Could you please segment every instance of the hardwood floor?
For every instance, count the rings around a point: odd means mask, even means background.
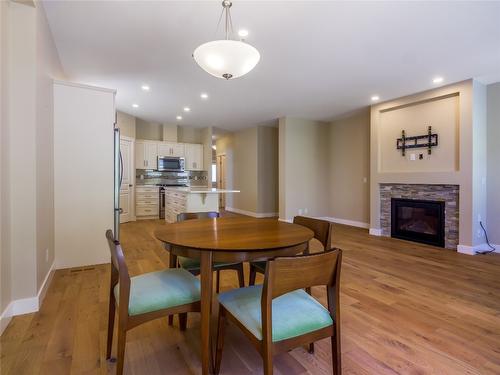
[[[365,230],[335,224],[333,235],[333,245],[344,249],[341,290],[343,374],[500,374],[500,256],[496,254],[481,256],[469,256],[446,250],[392,239],[369,236]],[[114,365],[104,360],[107,316],[107,291],[109,280],[109,266],[100,265],[81,269],[57,270],[41,310],[36,313],[15,317],[1,338],[1,374],[98,374],[113,373]],[[199,314],[194,313],[189,315],[188,330],[183,333],[179,331],[176,318],[174,327],[169,327],[165,319],[148,323],[129,332],[126,351],[125,374],[195,374],[200,373]],[[122,225],[122,241],[130,271],[134,275],[164,268],[168,265],[167,254],[151,235],[159,221],[141,221]],[[302,348],[277,356],[275,362],[275,374],[331,374],[330,343],[325,340],[316,344],[316,353],[312,355]],[[238,329],[228,325],[221,374],[260,374],[262,367],[260,357]],[[238,287],[236,273],[226,270],[221,276],[222,290]],[[313,288],[313,294],[324,303],[326,294],[320,288]]]

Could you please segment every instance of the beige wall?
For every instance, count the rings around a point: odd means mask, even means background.
[[[239,131],[234,133],[233,146],[233,188],[242,191],[233,195],[233,207],[242,210],[253,212],[258,212],[257,199],[258,190],[257,183],[257,171],[258,167],[257,160],[257,147],[258,143],[257,136],[257,126]]]
[[[406,106],[390,108],[380,113],[379,117],[380,161],[380,169],[382,173],[391,172],[429,172],[433,171],[440,172],[452,172],[458,170],[458,160],[459,150],[458,145],[459,99],[458,95],[439,97],[426,101],[414,103]],[[438,146],[432,149],[432,155],[427,155],[426,149],[408,149],[404,158],[400,151],[396,153],[394,144],[396,139],[401,138],[401,132],[404,128],[406,136],[426,135],[430,124],[433,132],[439,135]],[[423,154],[423,160],[418,159],[418,154]],[[417,159],[413,161],[409,160],[412,155]]]
[[[485,111],[483,89],[479,83],[470,80],[447,86],[372,106],[371,115],[371,139],[370,226],[374,229],[380,228],[380,206],[379,183],[398,183],[455,184],[460,186],[460,201],[459,214],[460,218],[459,231],[459,242],[461,248],[470,248],[483,241],[482,235],[477,230],[478,216],[485,217],[485,205],[481,203],[481,190],[474,191],[473,180],[474,176],[473,171],[475,165],[477,176],[481,179],[484,174],[479,167],[482,159],[480,145],[484,145],[484,117],[483,112]],[[436,99],[452,95],[458,95],[458,161],[456,170],[449,170],[441,171],[431,170],[427,171],[415,170],[408,172],[388,172],[381,169],[382,141],[381,122],[383,118],[382,114],[386,111],[399,107]],[[394,153],[398,152],[393,145]]]
[[[244,211],[257,216],[274,216],[278,208],[278,128],[257,126],[230,133],[218,139],[216,143],[217,155],[226,155],[226,188],[240,190],[240,193],[228,194],[226,198],[226,207]]]
[[[204,143],[203,140],[203,129],[186,126],[177,126],[177,140],[178,142],[187,143]]]
[[[39,290],[54,260],[54,182],[54,144],[53,131],[54,125],[53,78],[64,78],[63,71],[41,1],[37,2],[36,15],[37,28],[36,41],[37,64],[36,89],[37,100],[36,105],[36,146],[37,214],[37,290]]]
[[[119,127],[121,136],[126,136],[132,138],[136,138],[136,119],[134,116],[127,114],[123,112],[117,111],[117,126]]]
[[[2,177],[8,180],[2,183],[2,296],[1,307],[3,312],[10,302],[24,298],[32,298],[38,302],[38,294],[54,260],[54,241],[53,124],[52,78],[61,78],[63,74],[59,59],[43,9],[42,3],[37,2],[35,7],[13,2],[2,2],[2,106],[7,105],[2,110]],[[8,72],[4,70],[8,65]]]
[[[490,242],[494,244],[500,245],[500,82],[487,86],[487,228]]]
[[[329,162],[329,182],[328,186],[329,204],[329,211],[328,216],[348,222],[353,221],[360,225],[366,225],[369,221],[369,210],[370,140],[370,109],[366,108],[355,114],[332,122],[329,128],[329,140],[328,144],[329,154],[328,158]]]
[[[278,194],[278,184],[279,186],[278,171],[279,156],[278,149],[278,141],[279,131],[277,127],[259,126],[257,129],[258,133],[257,148],[258,161],[257,178],[258,183],[257,210],[258,213],[275,214],[279,211]]]
[[[163,128],[162,124],[156,123],[150,123],[141,119],[137,118],[136,121],[136,139],[150,140],[159,141],[163,141]]]
[[[328,216],[329,211],[328,202],[328,193],[326,181],[328,180],[328,139],[329,127],[327,123],[294,118],[286,117],[279,120],[279,189],[280,193],[279,204],[279,215],[281,219],[291,220],[295,216],[301,214],[316,217]]]
[[[9,3],[2,1],[0,5],[0,108],[0,215],[0,314],[2,314],[11,300],[11,282],[10,229],[10,193],[9,176],[10,172],[9,159],[9,134],[8,117],[9,119],[8,104],[9,83],[8,76],[8,57],[9,28],[10,30],[8,11]],[[8,317],[0,320],[0,334],[8,322]]]

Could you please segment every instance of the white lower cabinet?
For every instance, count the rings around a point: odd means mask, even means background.
[[[137,219],[155,218],[159,218],[159,187],[153,186],[142,186],[138,185],[136,188],[136,215]]]

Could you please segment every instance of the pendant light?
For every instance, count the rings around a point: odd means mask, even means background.
[[[212,41],[203,44],[196,48],[193,53],[193,58],[200,67],[208,73],[216,77],[228,80],[242,76],[248,73],[256,66],[260,59],[260,54],[256,48],[242,41],[230,39],[230,28],[232,30],[232,22],[230,12],[232,2],[228,0],[222,1],[223,10],[221,16],[225,15],[225,39]]]

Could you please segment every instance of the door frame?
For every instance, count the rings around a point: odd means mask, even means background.
[[[136,221],[135,198],[136,173],[135,166],[135,143],[136,139],[128,136],[120,135],[120,141],[126,141],[130,142],[130,154],[129,158],[130,162],[130,172],[129,170],[130,178],[130,183],[133,187],[129,187],[129,214],[130,218],[129,222],[132,221]]]
[[[226,172],[227,168],[227,157],[226,153],[221,153],[216,155],[216,184],[217,188],[223,189],[227,188],[227,176]],[[219,209],[224,209],[225,211],[226,205],[226,194],[219,194]],[[222,158],[224,159],[223,168],[220,167]],[[221,184],[222,179],[220,178],[223,171],[222,175],[224,184]]]

